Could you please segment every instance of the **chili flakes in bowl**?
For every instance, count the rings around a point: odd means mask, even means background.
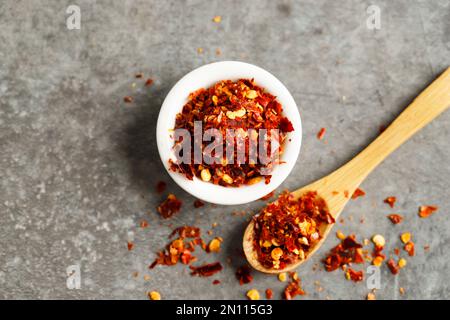
[[[207,129],[217,129],[223,137],[222,141],[213,141],[213,143],[222,144],[224,156],[208,165],[202,158],[201,164],[194,161],[194,152],[191,152],[190,164],[183,162],[178,155],[176,161],[169,160],[170,170],[181,173],[189,180],[193,180],[194,176],[204,181],[219,185],[236,187],[255,184],[263,180],[268,184],[271,177],[270,173],[274,166],[280,163],[279,158],[270,158],[268,162],[264,164],[250,161],[249,150],[249,145],[259,139],[260,129],[270,130],[274,129],[278,130],[278,155],[283,154],[283,147],[288,133],[294,131],[291,121],[283,115],[282,105],[277,101],[275,96],[267,92],[262,88],[256,85],[254,79],[240,79],[236,81],[223,80],[206,89],[200,89],[190,94],[187,102],[180,113],[176,116],[174,129],[185,129],[190,133],[192,145],[195,141],[194,122],[201,122],[203,134]],[[203,154],[205,149],[212,142],[205,142],[202,138],[200,142]],[[227,145],[233,146],[233,155],[225,155]],[[244,159],[237,155],[239,146],[244,149]],[[227,135],[227,130],[234,130],[235,136],[230,139]],[[268,150],[272,147],[270,140],[265,136]],[[174,150],[179,146],[182,141],[175,141]],[[238,140],[243,141],[240,146]]]

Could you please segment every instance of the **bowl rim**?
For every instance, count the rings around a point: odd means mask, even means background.
[[[283,83],[268,71],[252,64],[238,61],[220,61],[201,66],[191,71],[185,75],[174,85],[165,98],[162,104],[157,121],[156,132],[158,151],[164,167],[173,180],[183,189],[195,197],[207,202],[223,205],[235,205],[248,203],[261,198],[273,191],[287,178],[295,165],[300,152],[302,140],[302,124],[299,110],[293,97]],[[226,187],[203,181],[195,177],[191,181],[181,174],[169,170],[169,159],[174,159],[174,154],[172,150],[173,142],[171,135],[173,128],[176,114],[180,112],[187,101],[189,93],[202,88],[207,88],[221,80],[236,80],[241,78],[254,79],[256,84],[277,97],[283,108],[283,113],[292,123],[295,131],[288,133],[284,151],[280,159],[286,163],[277,165],[273,170],[270,182],[266,185],[263,178],[261,182],[251,185],[246,185],[238,187]]]

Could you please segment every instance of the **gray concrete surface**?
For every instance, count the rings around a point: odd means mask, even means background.
[[[239,207],[208,206],[193,210],[193,198],[176,186],[164,171],[157,154],[154,131],[160,105],[171,86],[185,73],[205,63],[228,59],[250,62],[267,69],[283,81],[298,103],[304,123],[304,142],[300,158],[293,172],[280,189],[293,189],[323,176],[350,159],[376,136],[380,125],[388,124],[426,85],[450,64],[450,0],[422,1],[195,1],[19,1],[5,0],[0,6],[0,298],[79,299],[146,299],[147,290],[158,290],[165,299],[244,299],[246,290],[272,288],[278,299],[284,286],[274,277],[254,273],[254,283],[240,287],[234,276],[235,269],[244,262],[240,252],[241,235],[247,218],[264,204],[260,201]],[[381,288],[377,293],[378,299],[449,299],[450,289],[449,242],[450,116],[448,111],[402,146],[361,185],[368,195],[350,203],[343,214],[345,222],[335,227],[347,234],[355,232],[361,240],[379,232],[387,238],[387,253],[400,245],[398,237],[403,230],[412,232],[418,252],[397,277],[392,276],[384,265],[381,274]],[[156,250],[163,248],[171,228],[184,224],[198,224],[206,232],[214,222],[219,222],[214,234],[225,238],[221,254],[200,256],[200,261],[224,261],[224,271],[212,279],[191,278],[185,266],[147,270]],[[323,268],[313,269],[338,240],[331,235],[321,251],[298,270],[308,294],[300,299],[364,299],[368,291],[365,283],[355,284],[346,280],[342,272],[326,273]],[[162,198],[153,191],[157,180],[166,180],[169,190],[185,201],[183,212],[169,221],[162,221],[154,210]],[[81,30],[67,30],[65,10],[70,3],[81,7]],[[66,268],[71,265],[81,266],[81,289],[69,290],[66,286]],[[381,30],[368,30],[366,9],[373,3],[381,8]],[[423,204],[440,205],[439,212],[427,220],[417,218],[417,207]],[[384,216],[395,211],[407,217],[402,225],[394,226]],[[147,88],[133,76],[140,71],[155,80],[154,86]],[[393,211],[381,201],[390,194],[398,197],[398,206]],[[327,127],[325,142],[318,141],[315,136],[320,127]],[[144,217],[151,226],[143,231],[137,226]],[[247,217],[232,216],[235,210],[247,210]],[[135,103],[123,104],[124,95],[134,96]],[[135,249],[129,253],[126,244],[129,239],[135,243]],[[222,23],[211,22],[215,15],[222,15]],[[315,281],[320,281],[324,291],[316,291]],[[223,282],[216,287],[210,283],[218,278]],[[399,294],[400,286],[406,289],[404,297]],[[205,48],[203,54],[196,53],[199,47]],[[225,262],[231,256],[231,265]]]

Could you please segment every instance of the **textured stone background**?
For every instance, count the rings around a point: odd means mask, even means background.
[[[299,105],[304,125],[304,143],[296,168],[280,189],[294,189],[325,175],[350,159],[376,136],[380,125],[388,124],[426,85],[450,64],[450,0],[422,1],[204,1],[196,0],[174,1],[19,1],[5,0],[0,6],[0,298],[97,298],[146,299],[147,290],[159,290],[164,298],[219,299],[242,299],[249,288],[273,288],[278,298],[284,285],[273,277],[254,273],[255,281],[250,285],[240,287],[234,277],[235,268],[245,262],[239,253],[241,237],[247,217],[232,216],[234,210],[254,212],[264,204],[260,201],[239,207],[208,206],[193,211],[193,199],[170,181],[159,160],[154,135],[156,119],[163,99],[171,87],[182,75],[205,63],[222,60],[240,60],[256,64],[272,72],[287,86]],[[388,253],[399,245],[398,235],[403,231],[411,231],[417,247],[417,254],[397,277],[392,276],[384,265],[382,272],[382,288],[376,293],[379,299],[448,299],[450,292],[450,272],[448,247],[450,236],[448,215],[450,178],[449,126],[450,116],[448,111],[410,140],[381,165],[361,186],[368,195],[350,203],[343,214],[346,223],[335,227],[346,233],[355,233],[362,239],[379,232],[387,238]],[[223,251],[216,255],[201,255],[201,261],[234,259],[217,277],[223,284],[214,287],[209,279],[190,277],[185,266],[147,270],[156,250],[162,249],[173,226],[196,223],[206,232],[214,221],[220,223],[214,232],[225,239]],[[363,299],[368,291],[365,285],[346,281],[342,272],[326,273],[322,268],[312,271],[338,239],[331,235],[321,251],[298,270],[308,295],[301,299]],[[155,194],[154,186],[157,180],[167,180],[169,190],[184,200],[185,204],[181,214],[169,221],[161,221],[154,209],[163,197]],[[79,31],[66,30],[65,11],[69,3],[81,6],[82,23]],[[407,221],[395,227],[384,217],[393,211],[381,201],[390,194],[399,197],[395,211],[405,215]],[[75,264],[81,265],[82,286],[80,290],[66,289],[66,267]],[[371,3],[381,7],[381,31],[367,30],[366,9]],[[437,204],[441,210],[429,219],[418,219],[417,209],[420,204]],[[133,76],[140,71],[156,80],[153,87],[147,88]],[[315,136],[320,127],[328,128],[325,141],[318,141]],[[136,226],[144,217],[152,225],[143,231]],[[135,97],[134,104],[123,104],[125,94]],[[320,279],[324,291],[318,292],[313,283]],[[128,252],[127,240],[135,241],[135,250]],[[220,14],[224,19],[218,25],[210,20]],[[398,295],[399,286],[407,289],[404,296]],[[431,245],[428,253],[423,251],[423,245]],[[203,54],[197,54],[197,47],[205,48]],[[144,274],[150,275],[151,280],[143,281]]]

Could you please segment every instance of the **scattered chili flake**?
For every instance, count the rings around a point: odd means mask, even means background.
[[[344,190],[344,196],[345,198],[349,198],[349,191],[348,190]]]
[[[273,291],[269,288],[265,290],[266,298],[267,299],[269,300],[272,299],[273,295]]]
[[[245,265],[240,267],[239,267],[236,272],[236,277],[239,281],[240,285],[247,284],[251,282],[252,282],[253,278],[251,274],[251,270],[249,266]]]
[[[394,254],[398,256],[400,255],[400,249],[398,248],[394,248]]]
[[[346,237],[339,229],[336,233],[337,238],[341,240],[344,240]]]
[[[134,243],[130,242],[127,242],[127,247],[129,251],[133,250],[134,247]]]
[[[196,238],[200,237],[200,229],[197,227],[187,226],[183,226],[181,227],[175,228],[169,236],[169,238],[173,237],[176,234],[178,234],[180,238]]]
[[[399,290],[400,294],[403,295],[405,294],[405,289],[402,287],[400,287]]]
[[[148,78],[145,83],[145,86],[149,87],[150,86],[154,83],[154,80],[150,78]]]
[[[387,203],[391,208],[395,208],[394,207],[396,201],[396,197],[392,196],[388,197],[384,200],[384,203]]]
[[[219,56],[221,55],[221,49],[219,48],[218,47],[215,51],[216,55]]]
[[[352,198],[353,200],[357,198],[365,195],[365,193],[362,189],[358,188],[357,188],[352,195]]]
[[[410,241],[409,242],[405,244],[404,249],[408,254],[410,256],[414,256],[415,254],[415,247],[414,242]]]
[[[216,279],[216,281],[215,279],[212,283],[213,285],[217,285],[221,283],[221,281]]]
[[[401,241],[406,244],[407,243],[409,242],[411,238],[411,234],[408,232],[404,232],[406,233],[402,233],[400,236]]]
[[[219,237],[215,237],[217,238],[212,239],[209,244],[208,247],[208,252],[218,252],[220,251],[221,243],[223,240],[223,239]]]
[[[175,195],[171,194],[170,193],[165,201],[159,205],[157,209],[158,211],[164,219],[170,218],[172,215],[180,211],[182,203],[179,199],[177,199]]]
[[[193,205],[194,205],[195,208],[199,208],[204,206],[205,204],[204,202],[198,199],[196,200],[195,200]]]
[[[335,196],[339,194],[339,192],[337,191],[332,191],[332,195]]]
[[[156,192],[160,194],[161,194],[165,191],[167,186],[166,182],[163,181],[159,181],[156,186]]]
[[[393,259],[389,259],[387,263],[388,268],[390,269],[391,273],[395,275],[398,274],[399,270],[399,267],[398,266]]]
[[[322,140],[326,132],[326,128],[321,128],[319,132],[317,134],[317,138],[320,140]]]
[[[148,295],[149,299],[152,300],[161,300],[161,296],[159,292],[155,291],[151,291],[153,292],[149,292]]]
[[[419,209],[419,213],[418,213],[421,218],[426,218],[428,217],[436,211],[438,210],[438,207],[436,206],[420,206]]]
[[[374,244],[376,245],[372,254],[372,264],[379,267],[385,259],[386,257],[382,252],[382,250],[385,248],[382,246]]]
[[[140,227],[143,228],[147,228],[149,224],[148,223],[146,220],[142,220],[140,223]]]
[[[247,296],[249,300],[260,300],[260,296],[259,292],[255,289],[252,289],[248,291],[246,295]]]
[[[125,96],[123,100],[124,100],[125,103],[132,103],[134,101],[133,97],[129,96]]]
[[[405,267],[407,263],[406,259],[402,258],[400,259],[399,259],[398,263],[398,267],[401,268]]]
[[[261,198],[259,199],[262,201],[266,201],[274,196],[275,191],[273,191],[269,193]]]
[[[402,222],[403,221],[403,217],[401,215],[397,214],[392,214],[388,215],[388,217],[393,224],[398,224]]]
[[[305,295],[305,293],[301,287],[300,283],[300,279],[296,280],[292,280],[287,286],[284,291],[284,297],[286,300],[290,300],[294,299],[297,295]]]
[[[362,248],[361,244],[357,242],[354,235],[348,236],[339,244],[332,249],[324,261],[325,269],[329,272],[333,271],[350,263],[358,263],[356,264],[364,263]]]
[[[356,271],[349,267],[346,272],[346,277],[348,280],[352,280],[354,282],[359,282],[363,280],[364,276],[364,274],[362,270],[360,271]]]
[[[369,292],[366,299],[369,300],[376,300],[376,298],[375,294],[371,292],[370,294]]]
[[[310,191],[296,200],[293,195],[288,192],[282,193],[276,201],[267,205],[254,219],[254,231],[253,244],[257,254],[259,262],[265,267],[281,270],[291,264],[305,259],[308,252],[319,240],[321,236],[318,228],[324,223],[330,224],[336,222],[331,215],[324,200],[318,196],[316,192]]]
[[[384,247],[385,243],[385,240],[383,236],[378,234],[377,234],[372,237],[372,239],[373,243],[378,247]]]
[[[143,78],[143,74],[141,73],[139,73],[134,76],[139,79],[142,78]]]
[[[222,19],[222,17],[218,15],[213,17],[213,22],[218,23],[220,23]]]
[[[224,80],[219,82],[207,89],[200,89],[190,94],[187,102],[176,116],[174,129],[183,129],[188,131],[193,142],[198,141],[194,135],[194,123],[201,122],[203,132],[210,129],[217,129],[224,138],[218,143],[222,144],[222,150],[232,147],[233,155],[211,155],[211,161],[204,161],[199,164],[194,160],[195,152],[191,152],[191,158],[189,164],[183,161],[181,144],[182,138],[173,144],[177,160],[169,160],[170,170],[180,173],[190,180],[196,177],[204,181],[223,186],[236,187],[243,185],[249,185],[259,182],[263,177],[266,184],[270,182],[270,173],[276,165],[281,163],[276,153],[273,151],[265,163],[250,163],[248,148],[251,142],[258,142],[263,134],[267,139],[267,150],[272,150],[272,144],[267,132],[275,131],[271,137],[276,139],[279,145],[277,151],[280,156],[283,152],[288,133],[294,130],[291,122],[283,114],[283,108],[274,96],[255,84],[253,79],[240,79],[236,81]],[[200,147],[201,151],[211,147],[209,141],[199,141]],[[244,164],[238,154],[238,148],[244,155]],[[231,130],[235,133],[233,137],[226,133]],[[266,129],[265,133],[259,129]]]
[[[192,266],[190,266],[191,271],[192,270],[191,274],[193,275],[197,275],[201,277],[208,277],[213,275],[221,271],[223,268],[220,262],[216,262],[212,263],[206,264],[196,267]]]

